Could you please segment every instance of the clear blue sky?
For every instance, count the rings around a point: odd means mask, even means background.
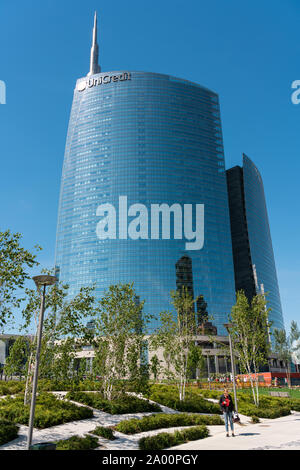
[[[220,97],[226,161],[227,168],[241,163],[242,152],[246,153],[257,165],[263,177],[285,321],[287,328],[292,319],[300,321],[300,259],[299,250],[300,228],[299,205],[300,141],[299,137],[300,107],[291,103],[291,83],[300,77],[300,4],[299,0],[246,0],[242,2],[238,0],[152,0],[148,2],[137,0],[94,1],[62,0],[2,0],[0,7],[0,79],[7,83],[7,105],[0,105],[0,143],[1,169],[0,228],[22,232],[25,246],[31,249],[37,242],[44,248],[40,258],[43,267],[51,267],[54,262],[55,236],[60,180],[66,134],[75,80],[88,72],[93,17],[94,11],[98,11],[100,60],[103,71],[119,69],[161,72],[195,81],[217,92]]]

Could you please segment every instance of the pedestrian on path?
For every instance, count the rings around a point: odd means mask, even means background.
[[[223,415],[225,423],[226,433],[226,437],[229,437],[229,430],[228,421],[229,421],[232,434],[233,438],[235,436],[234,431],[233,416],[234,406],[233,401],[231,396],[228,392],[228,389],[225,388],[223,393],[220,398],[219,402],[221,410],[223,413]]]

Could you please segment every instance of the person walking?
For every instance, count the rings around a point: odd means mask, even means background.
[[[234,405],[231,395],[228,393],[228,389],[225,388],[223,393],[220,398],[219,402],[221,410],[223,413],[223,415],[225,423],[226,433],[226,437],[229,437],[229,428],[228,421],[229,421],[232,434],[232,438],[233,437],[235,436],[234,431],[233,417]]]

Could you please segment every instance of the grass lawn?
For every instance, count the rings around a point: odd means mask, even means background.
[[[259,389],[259,393],[262,395],[266,395],[270,396],[270,391],[279,392],[287,392],[289,393],[291,398],[293,398],[300,399],[300,389],[289,389],[288,387],[280,388],[266,388],[260,387]]]
[[[251,390],[247,389],[248,390],[238,390],[237,394],[238,396],[238,408],[240,413],[249,416],[255,416],[263,418],[269,418],[273,419],[290,414],[290,410],[299,411],[300,409],[300,400],[293,395],[289,398],[279,397],[274,397],[270,396],[270,389],[259,389],[260,403],[258,409],[254,404]],[[214,390],[204,390],[198,389],[198,393],[204,397],[210,397],[218,400],[222,392]],[[276,391],[284,391],[284,389],[276,389]],[[233,391],[230,391],[232,398],[233,396]]]

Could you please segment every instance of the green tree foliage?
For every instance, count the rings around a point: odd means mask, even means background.
[[[91,342],[92,332],[86,328],[87,319],[95,314],[94,305],[95,299],[93,293],[94,287],[82,287],[77,295],[72,299],[68,301],[68,286],[57,281],[56,284],[48,288],[45,300],[45,307],[42,342],[40,358],[39,376],[43,378],[53,379],[57,381],[78,381],[77,372],[74,367],[75,364],[76,350]],[[27,299],[27,304],[23,310],[24,328],[28,328],[34,319],[37,327],[38,319],[37,318],[40,306],[40,293],[33,289],[26,289]],[[30,386],[33,370],[36,347],[36,337],[31,346],[31,352],[27,376],[27,382],[24,402],[27,403],[29,399]]]
[[[297,322],[293,321],[291,323],[291,328],[290,332],[291,340],[292,358],[296,365],[296,369],[299,373],[299,369],[298,365],[300,362],[300,331],[298,327]]]
[[[197,369],[201,371],[202,370],[204,369],[205,361],[204,357],[203,357],[201,348],[195,344],[191,343],[189,352],[188,356],[187,369],[187,374],[189,379],[193,378],[194,374]]]
[[[298,325],[296,321],[292,321],[291,323],[290,334],[291,338],[291,342],[298,340],[300,337],[300,331]]]
[[[19,376],[26,375],[26,364],[28,360],[30,348],[29,339],[23,336],[19,336],[14,342],[9,351],[9,355],[6,361],[4,369],[4,374],[10,376]]]
[[[236,304],[232,309],[230,321],[230,332],[232,339],[234,353],[238,360],[242,371],[249,375],[254,402],[259,407],[259,400],[258,373],[260,366],[267,363],[268,355],[270,350],[269,337],[269,330],[270,324],[268,320],[268,314],[270,310],[266,306],[265,296],[260,294],[254,296],[250,305],[243,291],[237,292],[237,300]]]
[[[279,360],[284,361],[287,375],[288,384],[289,388],[291,385],[290,376],[291,372],[290,367],[293,357],[293,354],[297,353],[299,349],[298,341],[300,337],[300,333],[296,321],[291,321],[290,335],[287,335],[285,330],[281,330],[277,329],[274,330],[274,336],[275,344],[274,349],[278,356]]]
[[[192,365],[195,360],[195,355],[194,351],[196,327],[194,305],[195,301],[185,285],[179,290],[171,292],[172,303],[175,309],[175,314],[169,311],[160,313],[160,326],[155,332],[151,339],[151,348],[155,351],[159,348],[163,349],[162,350],[166,366],[161,368],[165,379],[172,381],[176,381],[178,385],[179,399],[184,401],[186,384]],[[200,362],[200,349],[196,362]]]
[[[116,385],[126,377],[135,385],[136,390],[145,385],[148,379],[148,369],[146,351],[147,345],[144,338],[146,327],[152,317],[153,316],[143,313],[143,308],[144,302],[139,300],[135,292],[132,284],[120,284],[110,286],[106,293],[99,302],[97,310],[97,317],[95,321],[95,337],[94,341],[95,355],[93,366],[94,373],[101,376],[103,381],[103,392],[105,397],[110,400],[117,391]]]
[[[161,368],[161,362],[158,358],[156,354],[154,354],[151,359],[150,362],[150,371],[153,376],[154,381],[156,382],[159,376]]]
[[[0,327],[2,328],[7,325],[8,322],[13,320],[14,316],[13,311],[20,307],[21,303],[24,299],[20,293],[24,289],[25,281],[30,278],[29,269],[37,265],[36,255],[25,249],[19,244],[22,237],[20,233],[11,233],[9,229],[0,233]],[[39,251],[41,248],[37,245],[34,250]]]

